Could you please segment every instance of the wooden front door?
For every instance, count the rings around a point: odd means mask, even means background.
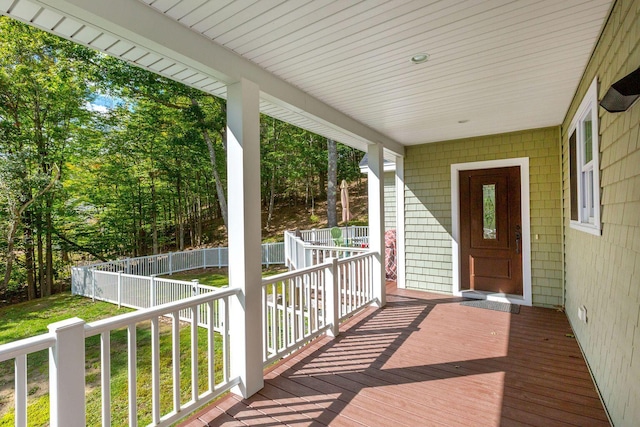
[[[523,295],[522,262],[522,242],[520,166],[491,169],[460,171],[459,181],[460,185],[460,220],[461,290],[485,291],[517,295]]]

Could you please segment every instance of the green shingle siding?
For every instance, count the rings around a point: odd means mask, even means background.
[[[618,0],[584,74],[563,125],[563,198],[565,231],[566,311],[586,357],[613,423],[617,426],[637,425],[640,415],[640,170],[640,103],[636,103],[628,112],[613,114],[599,108],[600,142],[600,171],[602,236],[594,236],[569,227],[570,200],[568,174],[568,127],[588,87],[597,75],[599,82],[599,100],[611,84],[640,66],[640,0]],[[588,324],[579,320],[577,314],[578,306],[587,307]]]

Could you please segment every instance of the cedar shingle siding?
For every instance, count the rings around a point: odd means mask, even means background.
[[[569,227],[571,199],[569,172],[569,142],[568,127],[588,87],[596,75],[599,81],[598,100],[602,98],[612,83],[640,67],[640,1],[626,0],[617,2],[587,68],[563,125],[563,194],[566,265],[566,310],[615,426],[638,425],[640,418],[640,153],[640,103],[636,103],[626,112],[612,114],[599,107],[600,141],[600,169],[602,236],[594,236]],[[579,306],[587,307],[588,324],[579,320],[577,314]]]

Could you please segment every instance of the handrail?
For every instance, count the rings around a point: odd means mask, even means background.
[[[227,288],[222,290],[203,294],[191,297],[185,299],[131,312],[108,318],[92,322],[85,325],[85,337],[90,337],[111,330],[125,327],[132,323],[136,323],[148,320],[168,313],[182,310],[214,300],[236,295],[240,292],[237,288]]]
[[[23,339],[0,345],[0,362],[3,362],[7,360],[14,359],[19,356],[32,353],[50,348],[55,344],[55,337],[49,333],[45,333],[43,334]]]

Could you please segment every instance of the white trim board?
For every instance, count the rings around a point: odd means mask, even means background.
[[[502,159],[498,160],[451,164],[451,195],[452,241],[453,295],[485,299],[493,301],[504,302],[532,306],[531,253],[530,204],[529,157]],[[460,291],[460,253],[459,242],[460,236],[459,171],[469,170],[501,168],[503,167],[520,166],[521,194],[522,235],[523,275],[523,296],[471,291]]]

